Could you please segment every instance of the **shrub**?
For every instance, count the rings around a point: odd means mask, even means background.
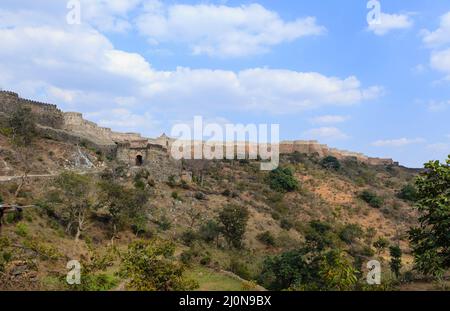
[[[294,191],[298,189],[298,182],[294,177],[292,171],[288,168],[277,168],[269,173],[268,178],[268,183],[271,188],[276,191],[283,192],[290,192]]]
[[[24,237],[28,236],[29,232],[28,226],[24,223],[18,223],[16,226],[15,233],[20,236],[23,237]]]
[[[362,237],[364,233],[363,229],[357,224],[348,224],[339,232],[339,236],[341,240],[348,244],[352,244],[358,237]]]
[[[204,200],[206,199],[206,195],[202,192],[196,192],[194,196],[197,200]]]
[[[280,227],[286,230],[288,230],[292,229],[293,225],[294,225],[291,220],[287,219],[288,218],[285,218],[281,219],[280,223]]]
[[[404,186],[397,195],[397,197],[403,200],[414,202],[416,201],[418,197],[418,193],[416,188],[414,185],[408,184]]]
[[[381,237],[376,241],[374,242],[373,246],[377,249],[379,254],[381,254],[381,253],[384,249],[388,247],[389,243],[389,242],[386,238],[382,237]]]
[[[332,156],[328,156],[324,158],[323,158],[320,163],[322,167],[326,168],[327,169],[331,169],[338,170],[341,166],[340,162],[339,161],[336,157]]]
[[[170,229],[172,225],[170,220],[169,220],[167,216],[163,215],[157,222],[157,223],[159,227],[162,231],[166,231]]]
[[[130,244],[127,251],[123,256],[121,272],[128,279],[127,286],[128,288],[140,291],[175,291],[192,290],[198,287],[198,283],[188,280],[183,276],[184,272],[183,266],[173,260],[173,256],[175,249],[174,244],[158,240],[150,241],[145,241],[139,240]]]
[[[367,203],[372,207],[376,208],[380,208],[382,206],[383,202],[382,198],[379,197],[374,193],[367,190],[365,190],[361,193],[360,193],[359,197]]]
[[[242,278],[247,280],[251,278],[251,274],[249,269],[247,265],[242,261],[236,258],[232,258],[230,261],[230,263],[229,270]]]
[[[184,244],[188,246],[191,246],[193,242],[197,239],[197,235],[194,231],[190,230],[186,230],[188,231],[183,232],[181,236],[181,239]]]
[[[274,237],[271,232],[267,231],[264,232],[257,235],[257,239],[262,243],[268,246],[275,246],[276,242]]]
[[[220,226],[217,222],[213,220],[208,221],[202,225],[201,225],[198,233],[201,239],[208,243],[216,241],[217,243],[217,240],[220,234],[221,230]]]

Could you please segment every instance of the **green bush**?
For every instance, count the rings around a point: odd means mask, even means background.
[[[199,286],[196,282],[189,280],[184,277],[184,269],[183,265],[175,261],[173,257],[175,250],[174,244],[159,240],[147,241],[138,240],[131,243],[128,248],[122,259],[121,273],[127,280],[127,288],[140,291],[174,291],[193,290]]]
[[[23,237],[27,237],[29,233],[29,231],[28,226],[24,223],[18,223],[16,226],[15,233],[20,236]]]
[[[377,208],[381,208],[381,207],[383,204],[384,203],[382,198],[379,197],[374,193],[367,190],[365,190],[361,193],[360,193],[359,197],[367,203],[372,207]]]
[[[280,227],[286,230],[291,230],[294,225],[291,220],[287,219],[288,218],[285,218],[281,219],[280,223]]]
[[[181,236],[181,239],[184,244],[190,247],[197,238],[197,234],[192,230],[188,230],[184,232],[183,232]]]
[[[199,237],[204,241],[209,243],[213,242],[217,240],[221,232],[221,228],[217,222],[213,220],[210,220],[200,226],[200,228],[198,232]]]
[[[349,225],[345,225],[339,233],[339,236],[341,240],[348,244],[352,244],[358,237],[362,237],[364,233],[364,230],[357,224],[347,224]]]
[[[230,262],[229,270],[237,275],[242,278],[247,280],[251,279],[251,274],[249,269],[246,263],[236,258],[232,258]]]
[[[408,184],[404,186],[397,195],[397,197],[403,200],[414,202],[418,199],[418,194],[417,190],[415,186],[410,184]]]
[[[275,246],[276,244],[275,237],[273,236],[271,232],[267,231],[264,232],[257,235],[257,239],[262,243],[268,246]]]
[[[339,161],[336,157],[332,156],[328,156],[324,158],[323,158],[320,163],[322,167],[326,168],[327,169],[331,169],[338,170],[341,166],[340,162]]]
[[[267,180],[268,184],[273,190],[281,192],[291,192],[297,190],[299,186],[297,181],[293,175],[293,172],[288,168],[277,168],[269,173]]]

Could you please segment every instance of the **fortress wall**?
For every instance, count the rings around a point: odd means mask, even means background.
[[[13,113],[19,106],[27,107],[30,108],[34,115],[37,123],[45,126],[49,126],[55,128],[62,128],[64,123],[64,119],[62,111],[58,109],[56,105],[49,104],[26,99],[20,98],[17,93],[6,91],[0,91],[0,111],[9,115]]]

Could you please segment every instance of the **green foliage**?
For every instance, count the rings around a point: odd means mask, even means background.
[[[316,221],[311,221],[306,229],[305,235],[305,239],[308,246],[314,250],[321,251],[327,248],[339,245],[339,239],[337,235],[333,231],[332,225],[326,222]]]
[[[119,279],[113,275],[108,274],[104,273],[97,274],[82,274],[82,281],[80,285],[76,285],[76,290],[85,291],[108,291],[118,286],[119,282]]]
[[[61,203],[62,208],[61,217],[66,226],[66,231],[71,233],[75,232],[75,238],[78,239],[84,229],[89,218],[89,213],[91,212],[93,203],[92,192],[92,186],[93,186],[89,177],[85,175],[81,175],[71,172],[64,172],[57,177],[55,181],[55,185],[58,189],[55,195]]]
[[[125,225],[135,223],[137,222],[146,223],[147,219],[145,217],[145,207],[150,195],[146,190],[138,189],[131,189],[111,180],[106,180],[99,183],[100,190],[98,201],[98,208],[103,208],[109,213],[110,217],[113,235],[115,235],[117,231],[123,229]]]
[[[341,166],[341,165],[339,161],[336,157],[332,156],[328,156],[324,158],[323,158],[320,163],[322,167],[326,168],[327,169],[339,170]]]
[[[288,168],[280,168],[280,167],[270,172],[268,176],[267,181],[269,185],[273,190],[281,192],[291,192],[297,190],[299,186],[297,181],[293,175],[292,171]]]
[[[230,260],[229,271],[230,271],[234,273],[240,277],[247,280],[251,278],[251,273],[247,265],[241,260],[235,257],[234,257]]]
[[[399,278],[400,274],[400,270],[402,266],[401,259],[402,255],[402,251],[400,247],[398,246],[392,246],[389,248],[390,252],[390,258],[391,256],[390,265],[391,271],[394,273],[397,278]]]
[[[210,243],[216,241],[217,243],[217,240],[221,232],[221,230],[220,226],[217,222],[213,220],[210,220],[200,226],[198,234],[200,238],[206,242]]]
[[[381,208],[384,202],[383,202],[382,198],[379,197],[374,193],[367,190],[365,190],[361,193],[360,193],[359,197],[367,203],[372,207],[377,208]]]
[[[289,251],[277,256],[269,257],[264,260],[262,272],[260,278],[260,282],[265,287],[271,290],[281,290],[289,288],[298,284],[306,284],[318,279],[318,264],[317,260],[309,262],[307,258],[308,250],[305,248]]]
[[[321,279],[322,286],[321,289],[331,290],[348,291],[354,289],[358,279],[357,278],[358,271],[355,269],[348,258],[345,253],[339,250],[332,250],[325,255],[320,263],[319,272]]]
[[[389,242],[386,238],[382,237],[381,236],[378,240],[373,243],[373,245],[377,250],[380,255],[381,253],[381,252],[389,246]]]
[[[192,230],[186,230],[188,231],[184,231],[181,236],[181,239],[185,245],[190,246],[193,244],[193,243],[197,238],[198,237],[196,233]]]
[[[16,111],[13,112],[8,121],[9,125],[12,131],[12,139],[14,143],[20,146],[25,146],[30,144],[36,135],[36,130],[35,119],[30,108],[26,107],[19,106]]]
[[[294,225],[292,221],[286,218],[282,218],[284,219],[281,219],[280,223],[280,227],[286,230],[291,230]]]
[[[364,234],[364,230],[357,224],[349,224],[347,225],[346,225],[340,230],[339,235],[340,239],[346,243],[348,244],[352,244],[358,237],[360,237]]]
[[[16,234],[22,237],[27,237],[29,234],[29,230],[28,226],[24,223],[19,223],[16,225],[15,232]]]
[[[221,223],[221,231],[230,247],[241,248],[242,244],[243,237],[245,233],[248,219],[249,215],[248,208],[234,205],[226,205],[223,209],[219,214],[219,219]]]
[[[127,251],[122,258],[122,265],[121,272],[128,281],[127,287],[134,290],[143,291],[175,291],[192,290],[198,287],[196,283],[183,277],[184,270],[183,266],[173,260],[173,256],[175,249],[174,244],[158,240],[149,241],[137,240],[130,244]]]
[[[270,231],[266,231],[257,235],[256,238],[262,243],[268,246],[275,246],[276,244],[275,238]]]
[[[417,199],[418,194],[415,186],[411,184],[408,184],[404,186],[397,195],[400,199],[408,201],[415,202]]]
[[[425,274],[440,277],[450,266],[450,179],[450,155],[445,164],[438,161],[431,161],[425,165],[425,171],[416,180],[416,185],[418,193],[416,206],[420,213],[419,222],[419,226],[411,229],[409,232],[410,243],[414,254],[416,269]]]

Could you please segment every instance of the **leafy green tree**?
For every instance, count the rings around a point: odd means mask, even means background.
[[[390,266],[391,270],[395,275],[398,278],[400,275],[400,270],[402,266],[401,259],[402,255],[402,251],[400,247],[396,245],[397,246],[392,246],[389,248],[390,252],[391,261],[390,262]]]
[[[354,289],[357,282],[358,278],[357,279],[358,272],[353,266],[348,258],[345,253],[338,249],[328,252],[323,258],[320,264],[319,273],[321,280],[324,285],[325,289],[330,290],[348,291]]]
[[[30,108],[26,107],[19,106],[12,114],[8,120],[9,126],[12,130],[12,139],[13,143],[21,146],[25,146],[30,144],[36,135],[36,128],[34,115],[32,113]]]
[[[118,231],[122,229],[125,225],[130,224],[136,221],[142,222],[143,221],[142,217],[145,217],[145,205],[149,198],[149,193],[145,190],[133,188],[135,189],[128,188],[112,180],[106,180],[99,183],[100,192],[99,195],[99,200],[97,208],[103,208],[109,213],[112,230],[112,241],[116,236]]]
[[[425,274],[440,277],[450,266],[450,155],[445,164],[438,161],[431,161],[425,164],[425,169],[416,180],[416,185],[418,193],[416,206],[420,213],[419,222],[419,226],[412,228],[409,232],[409,237],[415,260],[416,269]]]
[[[215,241],[217,246],[218,245],[218,241],[221,231],[220,225],[214,220],[210,220],[200,226],[198,234],[199,234],[200,238],[206,242],[210,243]]]
[[[266,258],[263,263],[263,267],[260,278],[260,282],[267,288],[271,290],[281,290],[299,286],[303,284],[308,284],[316,281],[319,277],[318,273],[319,261],[315,258],[309,258],[309,248],[302,248],[285,252],[280,255]]]
[[[332,156],[328,156],[324,158],[323,158],[320,163],[322,167],[329,169],[340,170],[338,169],[342,166],[341,165],[339,161],[336,157]]]
[[[15,197],[17,197],[27,180],[29,172],[31,171],[31,166],[33,154],[33,149],[30,147],[37,133],[36,128],[34,115],[32,114],[31,109],[27,107],[19,106],[12,114],[8,120],[9,126],[11,130],[11,141],[17,157],[22,165],[22,170],[23,172],[20,183],[15,192]]]
[[[276,191],[283,192],[291,192],[297,190],[299,185],[292,172],[289,168],[281,168],[279,167],[269,173],[268,178],[268,183],[271,188]]]
[[[188,279],[183,276],[184,266],[175,261],[173,257],[175,249],[175,245],[171,243],[158,240],[148,241],[138,240],[131,243],[128,248],[122,259],[121,273],[127,281],[127,288],[140,291],[179,291],[192,290],[198,287],[197,283]]]
[[[226,205],[223,209],[219,214],[219,219],[221,223],[221,230],[229,246],[237,248],[242,248],[242,243],[246,228],[249,215],[248,208],[234,205]]]
[[[56,178],[55,185],[58,189],[56,194],[59,198],[59,202],[49,202],[52,203],[56,203],[62,207],[62,217],[63,221],[66,225],[66,232],[70,233],[75,232],[75,239],[77,242],[82,233],[88,225],[89,217],[92,210],[94,200],[93,185],[89,177],[85,175],[81,175],[71,172],[64,172]]]

